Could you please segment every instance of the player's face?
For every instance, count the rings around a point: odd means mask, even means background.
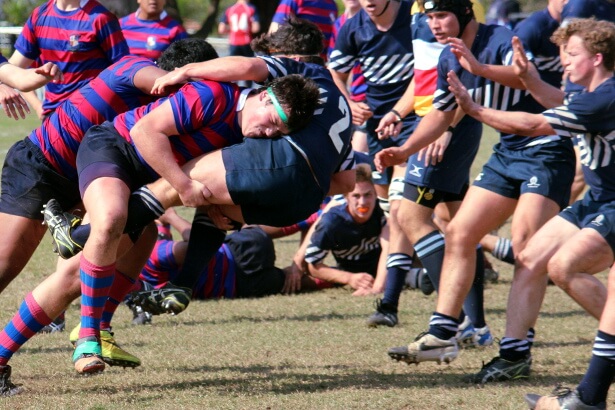
[[[597,55],[593,55],[584,47],[582,39],[576,35],[572,35],[565,46],[563,56],[563,64],[565,72],[573,83],[588,87],[592,79],[595,69],[598,64]]]
[[[163,10],[166,4],[166,0],[138,0],[138,4],[143,12],[149,15],[153,15],[160,14]]]
[[[428,20],[428,24],[437,41],[440,43],[446,43],[449,37],[457,37],[460,30],[459,22],[456,16],[452,12],[440,11],[427,13]]]
[[[380,15],[384,10],[387,5],[388,0],[359,0],[361,6],[367,13],[371,17],[376,17]]]
[[[568,1],[569,0],[549,0],[549,5],[557,14],[561,14],[563,10],[564,7]]]
[[[366,182],[357,182],[353,191],[346,195],[349,213],[357,223],[365,223],[372,215],[376,205],[376,193],[373,184]]]
[[[273,138],[281,136],[290,132],[288,128],[283,122],[279,114],[266,92],[262,92],[258,103],[249,109],[244,107],[241,126],[244,137],[253,138]]]

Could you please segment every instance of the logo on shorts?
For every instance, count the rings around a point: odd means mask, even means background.
[[[146,49],[149,51],[154,50],[157,42],[156,41],[156,37],[154,36],[148,36],[147,38],[146,45]]]
[[[540,187],[541,184],[538,183],[538,179],[536,176],[532,176],[530,179],[530,180],[527,185],[528,188],[536,188]]]
[[[372,179],[378,180],[382,178],[382,174],[380,172],[376,171],[372,171]]]
[[[605,218],[603,214],[601,214],[599,215],[591,221],[591,225],[598,226],[602,226]]]
[[[418,166],[414,164],[411,164],[413,168],[413,169],[409,171],[409,174],[418,177],[422,177],[421,172],[423,168]]]
[[[483,176],[484,176],[484,173],[482,172],[480,172],[475,179],[475,181],[481,181]]]

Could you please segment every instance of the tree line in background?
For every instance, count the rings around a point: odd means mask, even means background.
[[[180,0],[167,0],[166,10],[178,20],[183,21],[182,14],[193,16],[202,20],[201,28],[193,36],[205,38],[217,27],[217,19],[219,14],[228,5],[232,4],[233,0],[214,0],[202,1]],[[23,25],[34,8],[48,0],[0,0],[0,20],[4,20],[13,25],[19,26]],[[136,10],[138,6],[137,0],[97,0],[120,18]],[[279,1],[269,0],[250,0],[259,11],[262,26],[264,31],[268,28]]]

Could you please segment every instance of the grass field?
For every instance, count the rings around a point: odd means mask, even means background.
[[[35,336],[11,361],[14,381],[27,389],[22,395],[0,400],[0,409],[134,409],[157,408],[194,409],[524,409],[523,393],[532,392],[548,393],[557,382],[575,386],[585,371],[590,355],[597,324],[558,288],[549,287],[537,330],[532,377],[527,381],[487,385],[481,388],[465,384],[461,376],[480,370],[481,361],[487,361],[497,354],[496,346],[483,351],[467,350],[449,366],[425,363],[415,367],[391,361],[385,353],[389,347],[407,343],[426,327],[429,316],[435,306],[435,298],[424,296],[416,291],[406,291],[402,296],[399,325],[391,329],[368,329],[364,321],[373,310],[374,298],[353,297],[348,289],[335,289],[299,296],[276,296],[255,300],[230,300],[193,302],[188,310],[177,317],[156,316],[152,325],[135,327],[130,324],[131,314],[124,306],[119,309],[114,325],[117,340],[128,350],[141,358],[143,365],[136,369],[107,368],[103,375],[89,378],[76,377],[71,363],[68,333]],[[51,271],[55,260],[46,237],[30,264],[0,297],[0,324],[4,325],[12,316],[24,296]],[[511,266],[496,263],[502,280],[486,289],[487,320],[495,336],[503,336],[507,295],[511,277]],[[38,122],[33,118],[18,122],[8,120],[0,112],[0,150],[2,157],[13,142],[26,136]],[[299,242],[296,236],[276,241],[280,265],[287,263]],[[488,157],[494,138],[494,133],[487,130],[478,163]],[[78,324],[79,308],[76,301],[67,312],[68,329]]]

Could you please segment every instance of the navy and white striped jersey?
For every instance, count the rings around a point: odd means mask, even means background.
[[[583,168],[585,180],[589,187],[588,194],[593,201],[615,201],[615,77],[611,77],[592,92],[584,92],[572,95],[562,106],[547,110],[543,114],[559,136],[573,138],[580,150],[580,157]]]
[[[269,70],[269,80],[289,74],[300,74],[315,81],[319,87],[321,99],[312,119],[308,125],[301,130],[284,137],[288,141],[299,151],[309,164],[320,186],[324,192],[328,192],[330,184],[331,175],[336,172],[353,169],[355,165],[353,152],[350,145],[352,120],[350,108],[347,101],[335,84],[328,70],[318,65],[299,62],[288,58],[277,58],[261,56],[268,66]]]
[[[518,23],[513,30],[515,35],[519,37],[528,51],[532,53],[534,57],[534,61],[543,81],[559,88],[562,81],[563,67],[560,60],[559,49],[550,39],[551,35],[559,26],[559,22],[550,15],[547,9],[543,9],[532,14],[527,18]]]
[[[508,87],[483,77],[477,76],[463,69],[455,55],[447,47],[441,54],[438,66],[438,82],[433,104],[435,108],[444,111],[451,111],[456,109],[458,105],[453,94],[448,89],[447,73],[451,70],[455,72],[470,94],[475,102],[489,108],[507,111],[522,111],[534,113],[541,113],[545,108],[537,103],[527,91]],[[505,27],[500,26],[479,24],[478,32],[471,48],[472,52],[480,63],[495,65],[511,65],[513,56],[512,41],[513,33]],[[514,150],[520,149],[531,143],[533,145],[541,142],[537,139],[529,137],[500,133],[501,143],[504,147]],[[528,58],[533,59],[532,55],[528,52]]]
[[[350,73],[356,62],[359,62],[367,83],[366,100],[376,119],[389,112],[405,91],[413,76],[414,68],[414,57],[412,44],[410,6],[409,2],[402,1],[395,22],[387,32],[379,31],[363,9],[345,23],[339,32],[334,49],[329,56],[329,68],[344,73]]]
[[[322,215],[316,226],[306,251],[305,260],[309,263],[314,264],[322,262],[331,251],[337,263],[338,268],[354,273],[365,272],[374,274],[381,253],[380,236],[382,228],[386,223],[386,219],[380,207],[376,206],[370,219],[362,224],[356,223],[348,211],[345,203],[332,208]]]

